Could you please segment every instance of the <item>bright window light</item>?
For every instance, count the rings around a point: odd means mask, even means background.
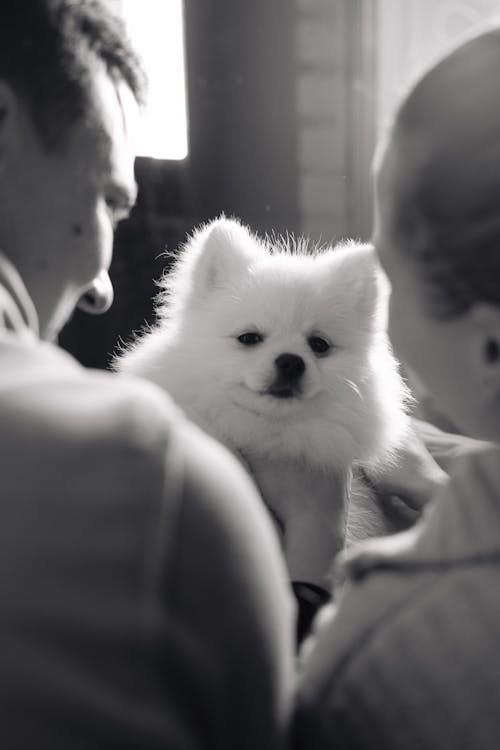
[[[183,0],[122,0],[121,4],[130,35],[142,59],[148,75],[148,103],[143,119],[139,142],[138,155],[160,159],[171,159],[180,160],[186,157],[188,149],[187,140],[186,90],[185,81],[183,19]]]

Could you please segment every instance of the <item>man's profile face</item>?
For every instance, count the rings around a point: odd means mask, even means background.
[[[134,134],[138,116],[138,107],[131,91],[124,82],[115,83],[102,65],[95,61],[93,81],[93,112],[85,119],[71,126],[67,143],[57,150],[46,151],[27,111],[20,107],[16,134],[10,137],[9,148],[0,177],[0,220],[3,249],[17,266],[30,293],[38,313],[42,338],[53,339],[71,315],[80,298],[88,293],[96,312],[106,310],[112,300],[112,288],[107,273],[111,261],[114,230],[117,222],[127,215],[137,196],[134,175]]]

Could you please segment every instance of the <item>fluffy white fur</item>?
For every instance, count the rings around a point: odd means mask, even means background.
[[[118,370],[146,377],[166,389],[192,419],[231,448],[250,458],[256,454],[297,459],[325,469],[360,462],[373,465],[390,458],[408,428],[405,404],[408,393],[398,371],[385,330],[385,293],[372,247],[350,243],[335,248],[308,250],[304,243],[280,239],[260,239],[235,220],[221,218],[197,230],[183,248],[172,271],[164,278],[157,326],[144,334],[115,363]],[[299,356],[305,364],[300,393],[290,398],[278,398],[267,391],[276,377],[275,359],[284,352]],[[318,357],[307,343],[311,336],[319,336],[333,345],[327,354]],[[260,333],[263,341],[251,346],[240,343],[237,337],[246,332]]]

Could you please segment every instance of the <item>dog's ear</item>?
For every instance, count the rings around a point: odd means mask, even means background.
[[[387,321],[388,285],[372,245],[366,244],[358,244],[351,242],[337,247],[328,257],[332,267],[332,282],[335,286],[333,292],[339,301],[344,294],[346,298],[346,305],[356,310],[369,325],[379,329],[385,328]]]
[[[245,273],[261,251],[258,239],[244,226],[237,221],[231,219],[221,218],[205,226],[197,237],[198,252],[193,271],[194,283],[199,290],[209,290],[221,285],[235,276]]]

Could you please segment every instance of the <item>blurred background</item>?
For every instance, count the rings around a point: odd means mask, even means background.
[[[370,239],[372,215],[371,164],[375,146],[391,119],[397,101],[413,78],[463,34],[499,16],[499,0],[209,0],[108,0],[120,7],[147,66],[150,80],[150,99],[136,175],[140,193],[133,214],[118,228],[111,274],[115,289],[115,303],[107,314],[95,318],[77,312],[61,335],[60,343],[87,366],[105,368],[116,346],[153,319],[154,282],[169,265],[169,255],[195,226],[222,213],[239,217],[257,232],[276,231],[308,235],[314,241],[333,243],[344,238]]]

